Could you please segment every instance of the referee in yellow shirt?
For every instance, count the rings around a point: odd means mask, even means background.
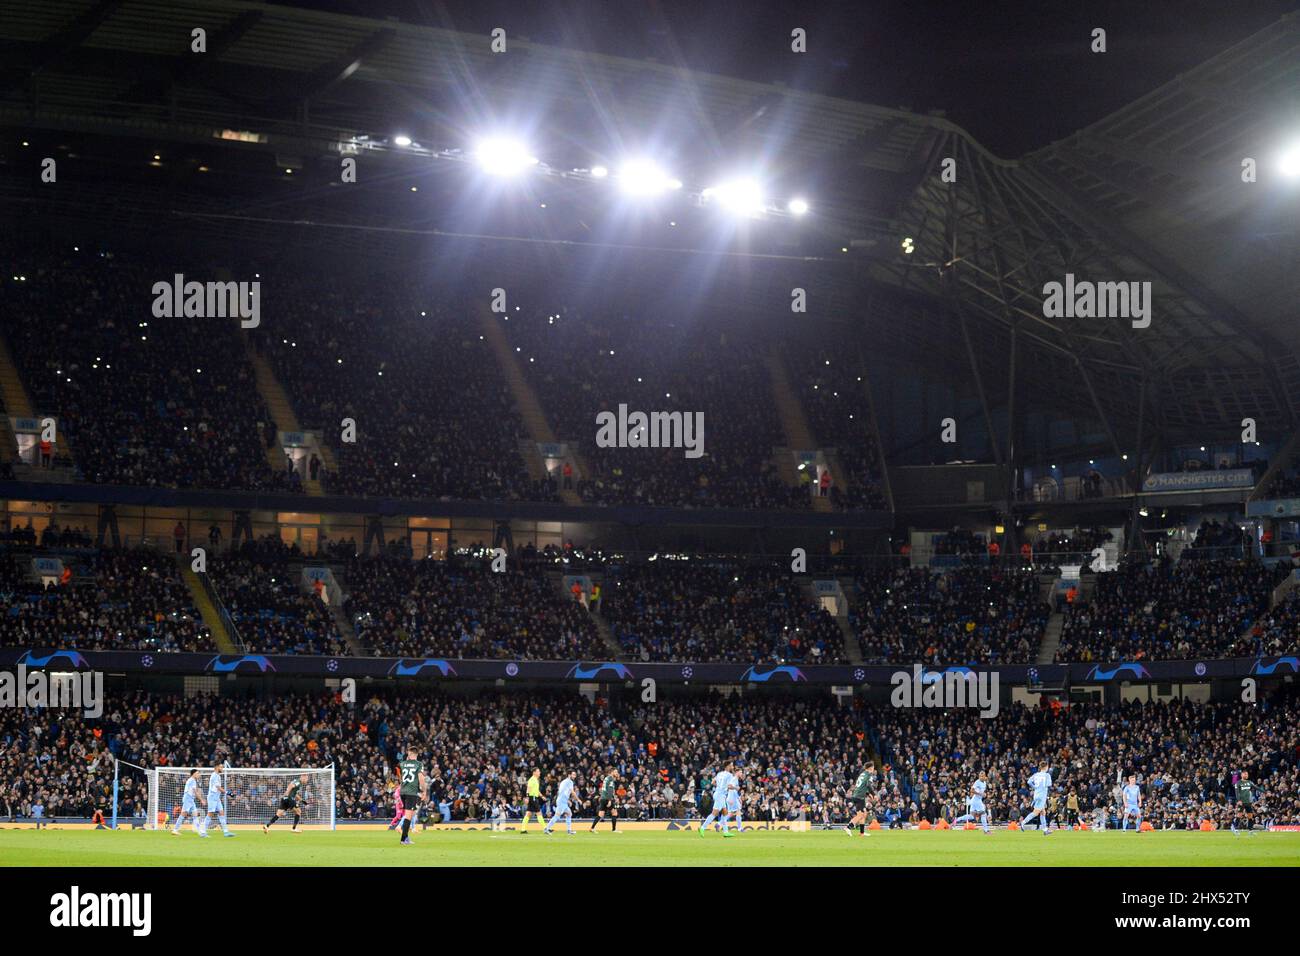
[[[540,769],[535,767],[527,783],[527,802],[521,823],[521,831],[526,834],[530,815],[535,813],[539,822],[545,825],[546,821],[543,815],[542,798],[540,783]]]

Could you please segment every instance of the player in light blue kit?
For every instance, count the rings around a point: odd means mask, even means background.
[[[568,834],[573,835],[575,832],[572,826],[572,812],[571,801],[574,797],[575,789],[574,772],[569,772],[561,782],[558,788],[554,815],[544,829],[544,834],[550,834],[555,824],[560,818],[564,816]]]
[[[724,837],[735,836],[726,826],[730,815],[727,805],[729,791],[738,789],[734,772],[734,764],[728,763],[724,768],[718,771],[714,778],[713,806],[710,815],[700,826],[699,835],[703,836],[716,819],[721,818],[721,830]]]
[[[1122,830],[1128,830],[1128,821],[1131,815],[1135,820],[1135,828],[1140,833],[1141,819],[1141,792],[1134,775],[1129,775],[1127,784],[1122,788],[1123,803]]]
[[[732,780],[734,785],[727,793],[727,814],[735,820],[735,833],[740,834],[742,827],[742,801],[739,789],[740,781],[738,774],[732,774]]]
[[[990,834],[989,817],[984,800],[987,789],[987,774],[981,770],[977,780],[973,782],[968,800],[968,812],[952,821],[954,825],[961,824],[978,819],[985,834]]]
[[[223,783],[222,773],[225,765],[219,761],[215,765],[209,781],[207,797],[207,812],[200,835],[206,836],[212,817],[216,815],[222,828],[224,836],[231,837],[236,835],[228,829],[224,803],[225,789]]]
[[[1033,790],[1033,809],[1020,823],[1022,830],[1031,819],[1038,817],[1040,830],[1045,835],[1049,834],[1047,805],[1048,797],[1052,784],[1052,780],[1049,763],[1044,762],[1043,767],[1029,778],[1028,783]]]
[[[190,817],[193,828],[200,836],[206,836],[200,826],[200,816],[198,808],[202,800],[199,790],[199,781],[200,769],[193,769],[186,781],[184,789],[181,810],[176,819],[174,827],[171,832],[178,836],[186,817]]]

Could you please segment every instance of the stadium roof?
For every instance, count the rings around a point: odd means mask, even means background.
[[[1259,184],[1241,183],[1240,158],[1264,160],[1282,133],[1300,137],[1300,18],[1292,14],[1118,113],[1019,161],[998,159],[946,119],[631,59],[584,53],[509,37],[511,56],[493,55],[488,36],[237,0],[8,0],[0,10],[0,124],[207,142],[222,128],[257,131],[265,151],[323,154],[360,135],[382,143],[400,129],[422,143],[461,146],[481,128],[530,122],[538,152],[581,168],[599,151],[613,152],[647,142],[674,157],[683,180],[736,155],[765,156],[782,180],[816,184],[815,230],[835,246],[862,239],[871,278],[951,303],[951,313],[883,330],[926,350],[974,360],[994,382],[1008,371],[1012,330],[1019,347],[1015,366],[1027,390],[1099,416],[1118,447],[1131,448],[1141,404],[1151,427],[1167,432],[1230,431],[1252,416],[1266,433],[1294,423],[1300,375],[1296,360],[1297,192],[1284,193],[1262,171]],[[1155,316],[1148,330],[1113,320],[1045,319],[1042,286],[1069,273],[1098,281],[1151,281]],[[860,315],[863,269],[845,267],[829,289],[848,316]],[[957,159],[957,182],[947,185],[935,175],[943,157]],[[207,30],[207,54],[190,53],[191,30]],[[896,249],[904,235],[916,245],[910,256]],[[1147,382],[1146,403],[1138,403],[1139,380]]]

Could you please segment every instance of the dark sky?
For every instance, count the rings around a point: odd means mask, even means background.
[[[783,81],[794,87],[920,111],[940,109],[998,155],[1014,157],[1072,133],[1177,76],[1300,6],[1297,0],[952,0],[841,0],[829,3],[772,0],[276,0],[292,5],[482,32],[498,26],[540,42],[684,65],[695,69],[765,81]],[[808,54],[799,57],[789,52],[789,33],[796,25],[808,30]],[[1107,29],[1109,53],[1096,56],[1088,50],[1093,27]]]

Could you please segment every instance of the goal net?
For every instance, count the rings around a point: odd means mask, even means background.
[[[227,822],[231,825],[264,825],[279,806],[291,781],[306,776],[297,796],[298,813],[301,817],[300,826],[335,829],[335,777],[333,764],[324,768],[226,768],[223,778]],[[155,767],[149,774],[149,828],[157,829],[173,824],[181,808],[185,786],[194,767]],[[199,768],[199,812],[203,815],[212,768]]]

